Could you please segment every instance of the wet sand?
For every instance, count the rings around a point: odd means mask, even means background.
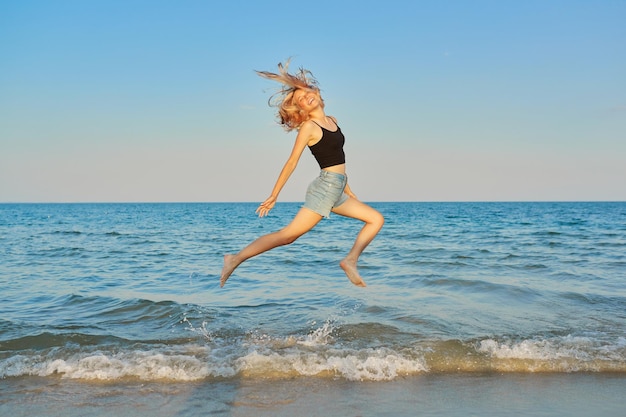
[[[609,416],[622,417],[626,415],[626,375],[604,374],[451,374],[425,375],[397,379],[389,382],[357,382],[319,378],[301,378],[276,380],[250,379],[232,379],[225,381],[201,381],[193,383],[144,382],[134,381],[109,383],[33,377],[10,378],[0,381],[0,415],[13,417],[26,416],[108,416],[112,415],[135,416],[290,416],[482,416]]]

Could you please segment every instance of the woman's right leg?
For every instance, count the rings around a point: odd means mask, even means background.
[[[224,264],[219,285],[223,287],[226,282],[232,273],[241,263],[250,258],[277,247],[289,244],[293,242],[301,236],[312,229],[322,218],[322,216],[309,209],[301,208],[289,225],[279,231],[262,236],[257,239],[236,254],[226,254],[224,257]]]
[[[341,268],[342,268],[351,282],[355,285],[365,287],[366,285],[358,272],[357,263],[361,254],[378,233],[384,224],[384,219],[381,213],[369,206],[353,198],[349,198],[346,202],[337,207],[333,208],[333,212],[340,215],[360,220],[365,223],[358,235],[351,250],[348,254],[340,263]]]

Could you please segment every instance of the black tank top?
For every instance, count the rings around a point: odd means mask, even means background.
[[[330,131],[321,126],[320,127],[323,133],[322,138],[315,144],[308,147],[317,161],[321,169],[328,167],[345,163],[345,155],[343,150],[343,146],[345,142],[345,138],[338,126],[336,131]]]

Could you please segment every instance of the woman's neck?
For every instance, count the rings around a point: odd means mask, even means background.
[[[320,108],[321,109],[317,109],[309,113],[309,119],[321,121],[323,121],[327,118],[326,117],[324,110]]]

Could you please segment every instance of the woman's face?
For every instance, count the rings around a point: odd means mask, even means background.
[[[318,91],[306,89],[299,89],[294,92],[293,99],[294,102],[298,107],[307,112],[309,112],[322,105],[322,101]]]

